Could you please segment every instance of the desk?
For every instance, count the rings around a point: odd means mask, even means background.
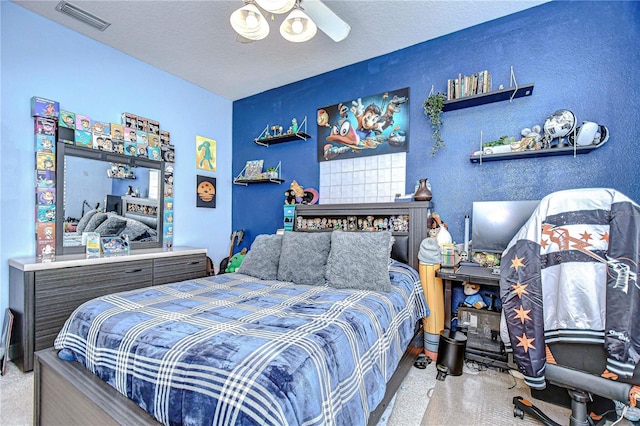
[[[444,288],[445,328],[451,328],[452,292],[452,280],[461,283],[466,281],[488,286],[498,287],[500,282],[500,274],[493,274],[491,269],[478,266],[461,266],[456,268],[444,268],[437,271],[436,276],[443,280]]]
[[[492,269],[478,266],[463,266],[456,268],[447,268],[441,269],[436,272],[436,277],[443,279],[444,289],[444,300],[445,328],[451,328],[452,294],[452,282],[456,282],[461,283],[465,281],[471,282],[486,286],[498,287],[500,283],[500,274],[492,274]],[[502,357],[479,350],[471,350],[468,346],[465,354],[465,358],[489,364],[504,369],[509,369],[508,363],[501,359]]]

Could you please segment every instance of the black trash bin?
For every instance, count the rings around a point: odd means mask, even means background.
[[[467,337],[462,332],[456,331],[453,332],[448,329],[444,329],[440,334],[437,360],[436,365],[438,372],[438,379],[443,380],[446,375],[458,376],[462,374]]]

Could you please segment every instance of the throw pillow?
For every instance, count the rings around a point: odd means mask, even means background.
[[[375,232],[346,232],[334,231],[331,236],[331,250],[327,261],[326,276],[329,286],[336,288],[344,288],[364,290],[382,291],[387,292],[391,290],[388,266],[389,265],[391,233],[387,231]]]
[[[106,220],[99,225],[94,231],[98,233],[102,236],[116,236],[125,228],[126,224],[126,219],[122,217],[116,216],[109,216]]]
[[[331,233],[327,232],[285,232],[282,239],[282,245],[278,268],[277,279],[283,281],[289,281],[297,284],[316,285],[325,285],[325,272],[327,259],[330,249],[331,237]]]
[[[252,276],[260,279],[269,280],[276,280],[277,276],[282,243],[282,235],[258,235],[252,244],[237,272]]]
[[[87,224],[84,230],[84,232],[95,232],[95,229],[108,218],[106,213],[99,212],[92,216],[88,223]]]
[[[76,232],[81,234],[81,233],[85,231],[86,226],[89,221],[98,211],[94,209],[95,210],[91,210],[84,215],[79,221],[76,228]]]
[[[120,231],[120,236],[127,235],[130,241],[138,241],[145,238],[145,234],[153,235],[155,231],[143,223],[137,220],[129,218],[126,218],[126,225],[124,229]]]

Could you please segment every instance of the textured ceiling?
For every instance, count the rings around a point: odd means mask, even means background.
[[[320,31],[312,40],[304,43],[291,43],[281,37],[277,29],[286,15],[275,15],[269,36],[263,40],[244,44],[238,42],[229,22],[229,15],[244,4],[240,1],[192,1],[188,0],[160,1],[115,1],[69,0],[74,4],[112,23],[103,33],[54,9],[59,0],[13,1],[18,4],[67,27],[230,100],[236,100],[400,49],[538,5],[546,1],[505,0],[459,1],[323,1],[326,5],[352,27],[350,35],[343,41],[336,43]]]

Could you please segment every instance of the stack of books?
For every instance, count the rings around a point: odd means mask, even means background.
[[[447,100],[453,100],[475,95],[488,93],[492,90],[491,85],[491,75],[486,69],[468,76],[466,75],[459,74],[457,79],[449,79],[447,87]]]

